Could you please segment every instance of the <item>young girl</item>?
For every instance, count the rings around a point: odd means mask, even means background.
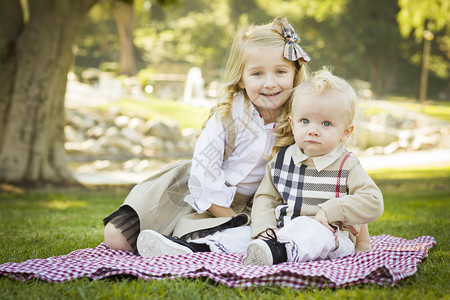
[[[201,238],[222,230],[248,224],[251,200],[264,174],[265,166],[278,139],[274,132],[276,130],[281,142],[284,136],[291,134],[287,118],[292,89],[306,78],[307,72],[305,64],[310,58],[297,43],[300,39],[285,18],[263,26],[253,26],[240,30],[234,38],[224,76],[224,93],[215,112],[208,121],[196,144],[188,184],[190,193],[183,200],[192,207],[190,215],[183,210],[184,217],[176,219],[174,226],[169,229],[157,230],[149,225],[149,217],[142,205],[147,199],[136,198],[127,202],[105,220],[105,240],[110,248],[136,251],[136,238],[140,231],[137,247],[141,256],[150,256],[162,254],[178,254],[195,251],[209,251],[211,247],[200,243],[200,248],[192,249],[192,244],[183,242],[189,239]],[[235,243],[225,241],[216,247],[231,247]],[[224,158],[224,154],[231,146],[233,151]],[[234,253],[238,249],[221,249]],[[162,215],[161,222],[167,222]],[[251,237],[249,232],[242,235]],[[169,238],[177,235],[180,239]],[[243,242],[244,248],[248,242]]]
[[[366,224],[363,228],[358,224],[365,224],[379,218],[383,211],[383,198],[380,190],[362,167],[355,155],[346,150],[344,144],[350,137],[354,129],[354,117],[357,106],[355,93],[349,84],[325,70],[314,73],[313,77],[297,87],[293,95],[292,112],[289,120],[296,143],[282,149],[267,165],[265,176],[257,190],[251,215],[253,236],[258,238],[249,244],[243,263],[249,265],[271,265],[283,262],[301,262],[319,259],[343,257],[355,253],[356,236],[363,230],[367,244],[368,234]]]

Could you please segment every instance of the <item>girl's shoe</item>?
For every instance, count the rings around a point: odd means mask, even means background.
[[[143,230],[139,235],[137,241],[137,249],[140,255],[145,258],[149,257],[167,255],[179,255],[191,253],[195,251],[189,243],[179,239],[163,235],[155,231],[151,230]]]

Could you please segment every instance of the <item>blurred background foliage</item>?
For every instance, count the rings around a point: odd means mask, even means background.
[[[113,9],[119,5],[128,5],[132,14],[133,56],[136,74],[186,74],[192,66],[201,67],[206,83],[220,79],[221,69],[225,62],[232,37],[237,28],[250,24],[265,24],[279,16],[286,16],[301,38],[301,44],[313,59],[308,66],[314,71],[325,65],[334,66],[338,75],[368,85],[376,97],[417,97],[421,69],[424,30],[430,30],[434,35],[431,44],[428,87],[428,99],[445,100],[450,99],[450,0],[444,0],[285,0],[133,0],[102,0],[91,10],[75,47],[75,73],[79,74],[85,69],[91,67],[120,72],[119,63],[121,54],[117,23]]]

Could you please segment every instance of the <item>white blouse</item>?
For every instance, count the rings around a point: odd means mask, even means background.
[[[206,211],[213,204],[229,208],[236,192],[248,195],[254,194],[265,173],[265,166],[270,158],[272,149],[277,137],[273,135],[274,123],[264,125],[264,120],[252,104],[246,104],[243,93],[236,93],[234,98],[231,110],[236,134],[234,150],[227,160],[223,161],[224,150],[226,143],[226,134],[224,126],[220,120],[218,121],[215,114],[209,119],[205,128],[197,140],[193,157],[190,178],[188,183],[190,194],[185,197],[184,201],[188,203],[199,213]]]

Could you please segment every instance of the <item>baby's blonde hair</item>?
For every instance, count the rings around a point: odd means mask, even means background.
[[[240,29],[236,34],[233,40],[223,77],[223,87],[222,96],[219,101],[217,107],[213,108],[210,116],[217,112],[216,117],[220,118],[230,113],[234,94],[240,91],[239,82],[241,81],[246,60],[252,47],[259,47],[263,48],[280,47],[282,50],[286,44],[286,40],[284,36],[280,34],[277,30],[273,28],[273,22],[263,25],[253,25]],[[286,137],[290,139],[292,135],[288,120],[290,110],[291,96],[281,108],[277,126],[275,130],[275,134],[280,137],[274,148],[279,146],[276,145]],[[302,62],[294,61],[295,70],[295,74],[293,86],[297,86],[307,78],[308,72],[306,65]],[[245,101],[250,101],[245,94]]]
[[[347,112],[347,125],[353,124],[354,126],[355,120],[359,118],[358,99],[354,90],[348,82],[342,78],[332,74],[331,68],[324,67],[323,69],[312,73],[311,78],[305,81],[295,88],[292,96],[293,100],[314,95],[320,95],[330,91],[338,93],[339,97],[345,101],[347,107],[345,108]],[[355,127],[353,133],[348,140],[347,138],[346,144],[349,145],[355,143],[354,134],[356,129]],[[286,144],[283,146],[287,146],[291,144]],[[300,111],[301,107],[299,107]]]

